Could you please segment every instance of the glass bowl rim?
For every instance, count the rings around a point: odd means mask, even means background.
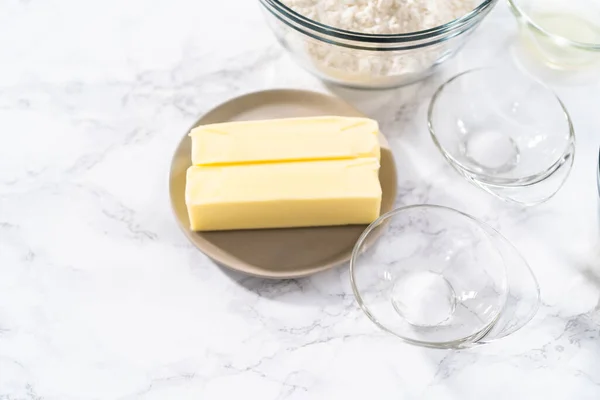
[[[600,43],[592,43],[575,41],[564,37],[564,36],[552,33],[543,28],[526,12],[518,4],[520,0],[508,0],[509,6],[517,18],[519,20],[538,33],[548,37],[556,43],[565,44],[574,48],[591,51],[600,51]]]
[[[598,192],[600,198],[600,149],[599,151],[598,163],[597,168],[597,180]]]
[[[364,302],[357,285],[355,276],[356,264],[364,243],[374,229],[378,227],[382,222],[395,216],[403,212],[414,209],[431,209],[444,210],[465,217],[468,221],[489,229],[502,238],[508,243],[512,245],[502,234],[488,224],[466,213],[448,206],[433,204],[414,204],[396,208],[382,215],[370,224],[363,232],[357,241],[352,251],[349,268],[350,282],[354,296],[361,309],[371,321],[382,330],[391,334],[410,344],[425,347],[441,349],[452,349],[461,348],[466,343],[472,344],[483,338],[495,325],[499,320],[503,313],[507,303],[507,299],[509,291],[507,269],[504,259],[498,248],[489,236],[492,245],[501,257],[504,275],[502,282],[502,306],[491,322],[487,324],[484,328],[470,336],[450,341],[442,341],[438,342],[418,340],[405,337],[388,328],[375,317]],[[484,235],[490,236],[482,227]]]
[[[278,12],[305,28],[334,38],[361,42],[386,44],[407,42],[423,40],[450,33],[463,27],[486,11],[491,9],[499,0],[484,0],[476,7],[466,14],[445,24],[425,30],[399,34],[370,34],[336,28],[316,21],[296,12],[286,5],[280,0],[259,0],[270,12]]]
[[[557,102],[567,123],[568,128],[569,140],[565,142],[565,146],[562,152],[552,164],[548,166],[542,171],[531,175],[523,176],[516,178],[496,178],[496,183],[485,181],[485,183],[491,186],[504,187],[518,187],[529,186],[541,182],[550,176],[564,164],[571,157],[575,157],[575,144],[576,140],[574,127],[570,113],[561,99],[549,86],[539,80],[528,77],[524,73],[523,76],[548,91],[548,94],[553,96]],[[480,67],[464,71],[455,75],[440,85],[433,95],[430,101],[427,113],[428,125],[430,135],[436,147],[449,162],[457,168],[477,177],[484,175],[467,167],[461,163],[444,148],[439,140],[434,127],[433,118],[433,114],[435,106],[443,91],[448,85],[467,75],[480,72],[498,71],[502,69],[498,67]]]

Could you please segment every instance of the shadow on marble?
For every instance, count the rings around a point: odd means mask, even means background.
[[[267,299],[299,305],[314,305],[315,309],[327,304],[340,304],[341,299],[353,296],[350,286],[347,263],[331,269],[311,275],[307,277],[290,279],[272,279],[250,276],[230,269],[225,266],[214,263],[221,268],[223,273],[241,288]],[[319,295],[319,301],[315,302],[314,295]]]

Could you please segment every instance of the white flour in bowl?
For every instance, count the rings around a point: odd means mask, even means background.
[[[350,31],[372,34],[397,34],[408,33],[430,29],[442,25],[467,14],[475,8],[476,2],[472,0],[282,0],[283,3],[298,13],[323,24]]]
[[[297,33],[289,32],[285,36],[285,41],[294,53],[302,56],[322,75],[337,82],[362,87],[388,87],[411,82],[423,78],[434,65],[442,62],[461,45],[463,38],[456,38],[423,48],[411,50],[391,51],[381,51],[359,50],[338,46],[304,36],[300,39]],[[355,32],[371,34],[394,34],[409,33],[434,28],[461,17],[472,11],[483,0],[280,0],[286,5],[295,11],[317,22],[336,28]]]

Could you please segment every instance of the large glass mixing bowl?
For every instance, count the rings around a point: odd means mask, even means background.
[[[462,17],[441,26],[423,31],[403,34],[365,34],[337,29],[314,21],[293,11],[279,0],[260,0],[265,12],[266,20],[280,42],[302,66],[324,80],[346,86],[375,89],[402,86],[422,79],[432,74],[443,63],[458,52],[475,29],[495,5],[498,0],[484,0],[472,11]]]

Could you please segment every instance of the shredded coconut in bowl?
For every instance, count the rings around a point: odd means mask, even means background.
[[[283,0],[283,3],[298,13],[323,24],[337,28],[355,32],[371,34],[398,34],[415,32],[429,29],[440,26],[465,15],[476,7],[477,2],[473,0]]]
[[[289,31],[278,34],[290,51],[301,58],[314,70],[328,79],[353,86],[366,87],[389,87],[412,82],[421,78],[455,52],[465,40],[467,34],[418,49],[391,51],[358,50],[328,43]],[[373,34],[402,34],[426,30],[440,26],[466,15],[484,0],[280,0],[286,5],[296,12],[314,21],[336,28],[358,33]]]

